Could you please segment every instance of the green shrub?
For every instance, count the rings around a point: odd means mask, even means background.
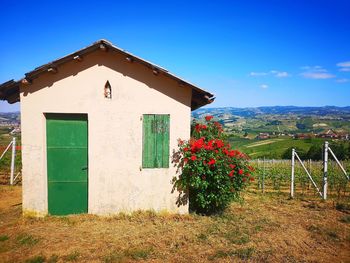
[[[175,188],[180,192],[179,203],[181,204],[189,198],[190,210],[202,214],[212,214],[222,212],[232,200],[238,199],[241,191],[250,181],[254,180],[251,174],[254,169],[248,165],[248,159],[246,155],[236,150],[232,150],[230,145],[226,142],[221,125],[217,122],[212,121],[212,116],[206,116],[205,124],[196,123],[193,125],[192,138],[188,141],[179,140],[179,150],[173,154],[173,161],[181,174],[173,180]]]

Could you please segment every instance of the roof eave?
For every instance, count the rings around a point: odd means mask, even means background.
[[[6,82],[0,85],[0,100],[4,100],[8,101],[8,103],[12,104],[19,101],[19,82],[12,79],[12,80]]]

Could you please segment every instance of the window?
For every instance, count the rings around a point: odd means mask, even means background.
[[[142,168],[169,168],[169,135],[170,115],[145,114],[143,117],[143,145]]]
[[[111,86],[108,80],[107,81],[104,87],[104,97],[108,99],[112,99],[112,93]]]

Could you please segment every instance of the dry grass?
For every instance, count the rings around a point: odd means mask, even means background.
[[[129,262],[136,261],[159,262],[238,262],[242,261],[257,262],[350,262],[350,235],[349,212],[346,208],[339,212],[331,201],[326,203],[318,201],[288,200],[286,195],[270,193],[263,195],[252,190],[245,194],[243,203],[234,203],[224,215],[208,217],[193,215],[182,215],[158,214],[150,211],[144,212],[136,212],[131,215],[120,214],[113,217],[102,217],[86,215],[64,217],[22,218],[21,213],[21,187],[0,186],[0,262]]]

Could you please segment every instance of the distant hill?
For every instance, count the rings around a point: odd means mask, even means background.
[[[20,112],[0,112],[0,123],[5,123],[3,122],[10,123],[20,123]]]
[[[229,114],[242,117],[252,117],[269,114],[290,115],[315,116],[325,116],[329,115],[331,116],[335,115],[338,116],[338,115],[350,117],[350,106],[342,107],[331,106],[315,107],[309,107],[287,106],[267,106],[265,107],[257,107],[237,108],[233,107],[211,108],[204,108],[196,110],[192,113],[193,117],[197,118],[204,114],[211,114],[216,115],[225,114]]]
[[[240,136],[243,134],[250,135],[250,139],[261,133],[278,134],[290,134],[307,133],[318,134],[331,130],[340,133],[350,133],[350,106],[346,107],[338,107],[332,106],[314,107],[280,106],[273,106],[271,107],[241,108],[228,107],[220,108],[205,108],[194,111],[191,116],[195,119],[203,119],[204,116],[209,114],[214,116],[220,123],[224,125],[226,132]]]

